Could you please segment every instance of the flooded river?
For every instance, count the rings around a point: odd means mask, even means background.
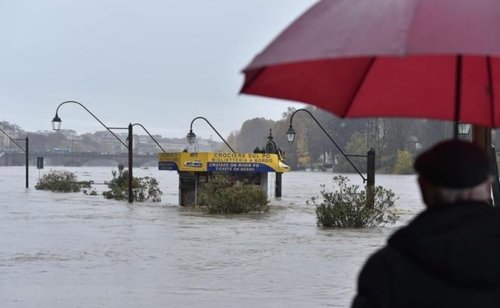
[[[134,176],[152,176],[159,180],[163,194],[161,203],[133,203],[106,200],[101,196],[90,196],[79,193],[55,193],[33,189],[40,175],[36,167],[30,167],[30,188],[25,189],[25,167],[0,167],[0,307],[52,307],[183,307],[348,307],[355,293],[356,278],[360,268],[368,256],[384,243],[397,228],[422,210],[415,177],[376,175],[376,183],[394,191],[399,198],[396,202],[397,211],[401,216],[400,222],[394,226],[356,230],[325,229],[317,227],[314,207],[305,203],[309,198],[320,195],[320,183],[331,187],[333,173],[291,172],[283,175],[283,197],[279,200],[272,198],[270,213],[239,216],[212,216],[194,212],[178,206],[178,180],[176,172],[151,169],[134,169]],[[78,180],[92,180],[99,182],[111,179],[111,167],[89,167],[69,168],[55,167],[77,173]],[[348,175],[352,183],[362,185],[359,174]],[[97,185],[97,190],[102,191],[106,187]],[[41,172],[49,172],[49,166]]]

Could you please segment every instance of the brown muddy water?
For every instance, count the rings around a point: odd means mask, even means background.
[[[423,209],[414,176],[398,176],[376,175],[376,183],[394,191],[399,198],[396,203],[397,211],[401,216],[399,223],[394,226],[355,230],[324,229],[316,226],[314,207],[305,203],[309,198],[320,195],[320,183],[331,187],[333,173],[291,172],[283,175],[283,198],[277,200],[272,197],[270,213],[236,216],[214,216],[197,213],[177,205],[177,173],[170,171],[160,171],[153,168],[135,170],[135,176],[152,176],[159,180],[163,194],[161,203],[132,203],[105,200],[102,196],[88,196],[81,193],[66,194],[34,190],[40,171],[30,166],[30,188],[26,189],[24,167],[0,167],[0,307],[52,307],[183,307],[348,307],[355,293],[356,277],[366,258],[384,243],[389,235]],[[71,168],[53,167],[75,172],[80,180],[92,180],[99,182],[111,179],[111,167],[85,167]],[[348,175],[352,183],[362,185],[359,174]],[[47,166],[40,174],[51,170]],[[101,185],[96,189],[101,191],[106,188]]]

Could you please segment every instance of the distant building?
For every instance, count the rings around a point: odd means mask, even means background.
[[[66,137],[74,137],[78,136],[77,132],[71,129],[61,129],[57,131]]]
[[[415,136],[411,136],[407,138],[407,148],[412,151],[419,150],[420,150],[422,146],[419,142],[418,138]]]
[[[216,142],[210,139],[201,139],[197,138],[194,145],[188,145],[186,138],[179,139],[167,139],[162,143],[162,147],[168,152],[181,152],[186,149],[191,152],[215,152],[219,151],[221,146],[222,142]]]

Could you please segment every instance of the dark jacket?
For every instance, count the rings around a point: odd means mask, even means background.
[[[500,307],[500,209],[481,202],[432,206],[419,215],[407,226],[397,231],[388,241],[388,245],[371,256],[361,271],[358,282],[358,293],[353,302],[353,308],[372,307]]]

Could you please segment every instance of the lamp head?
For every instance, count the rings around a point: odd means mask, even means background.
[[[271,140],[273,139],[272,133],[272,129],[269,129],[269,134],[268,139]]]
[[[58,116],[57,112],[56,114],[52,121],[52,126],[53,130],[60,130],[61,125],[62,121]]]
[[[459,124],[458,122],[458,134],[460,137],[464,137],[468,136],[471,128],[471,124],[467,123],[460,122]]]
[[[287,140],[289,144],[291,144],[295,141],[294,140],[296,134],[295,130],[294,130],[292,125],[290,125],[289,128],[286,133],[287,137]]]
[[[188,144],[194,144],[196,140],[196,136],[190,128],[190,132],[187,134],[187,138]]]

